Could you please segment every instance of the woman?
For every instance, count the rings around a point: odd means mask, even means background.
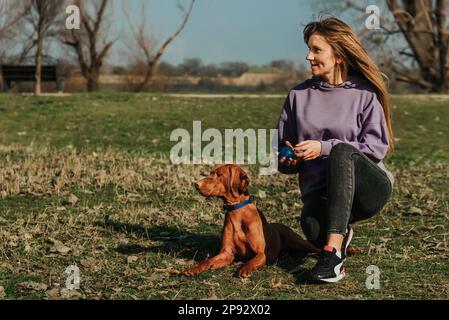
[[[306,59],[310,62],[312,78],[294,87],[287,97],[278,123],[279,137],[279,149],[286,145],[293,148],[296,158],[285,161],[285,156],[280,159],[278,168],[281,173],[290,174],[299,173],[299,181],[303,206],[301,218],[301,226],[308,240],[323,249],[316,264],[310,271],[310,280],[330,282],[338,282],[345,274],[342,266],[346,256],[346,250],[352,238],[353,233],[350,223],[370,218],[382,209],[390,197],[394,180],[392,175],[384,166],[382,160],[393,147],[393,136],[390,118],[388,93],[380,71],[369,56],[356,35],[347,24],[336,18],[327,18],[320,21],[309,23],[304,30],[304,39],[309,49]]]

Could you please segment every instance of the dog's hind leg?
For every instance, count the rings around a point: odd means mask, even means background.
[[[284,225],[276,223],[272,223],[271,225],[278,230],[280,235],[283,247],[289,250],[296,251],[311,253],[315,253],[320,252],[320,249],[316,247],[311,243],[303,238],[288,227]]]

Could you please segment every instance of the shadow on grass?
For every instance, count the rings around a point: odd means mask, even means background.
[[[158,246],[144,246],[136,244],[124,245],[119,245],[116,249],[117,252],[124,254],[136,254],[144,252],[164,253],[168,254],[173,253],[178,257],[186,259],[192,259],[197,262],[204,261],[206,258],[211,257],[218,253],[220,248],[220,236],[218,233],[204,234],[195,233],[171,226],[161,225],[147,228],[140,225],[120,222],[111,220],[106,218],[104,221],[95,221],[95,225],[111,230],[115,232],[120,232],[132,237],[143,238],[150,240],[163,242],[163,244]],[[302,283],[306,281],[305,277],[307,269],[302,267],[308,256],[307,254],[299,252],[286,252],[281,252],[281,254],[274,264],[288,272],[294,273],[298,283]],[[246,261],[241,259],[236,259],[236,261]]]
[[[111,230],[115,232],[120,232],[132,237],[142,238],[154,241],[159,241],[164,244],[157,246],[142,246],[137,244],[125,245],[119,245],[116,249],[117,252],[124,254],[135,254],[144,252],[167,253],[165,254],[176,253],[177,258],[192,259],[198,262],[203,260],[210,256],[215,254],[219,251],[220,239],[218,234],[201,234],[195,233],[171,226],[161,225],[148,228],[139,225],[114,221],[106,218],[104,221],[95,221],[95,225]]]
[[[276,265],[285,270],[285,271],[294,275],[296,285],[297,284],[313,284],[309,280],[309,269],[303,266],[308,259],[316,259],[318,254],[310,254],[299,252],[295,252],[289,251],[287,252],[283,252],[277,261]]]

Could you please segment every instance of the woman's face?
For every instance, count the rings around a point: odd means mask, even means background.
[[[336,64],[342,62],[335,57],[332,47],[328,43],[324,37],[314,32],[309,39],[308,46],[309,50],[307,54],[306,59],[310,62],[312,74],[315,76],[319,76],[327,80],[333,80],[334,75],[334,71]]]

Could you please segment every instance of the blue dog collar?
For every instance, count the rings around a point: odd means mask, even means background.
[[[235,210],[239,209],[245,206],[254,201],[254,197],[250,196],[250,198],[249,199],[242,202],[238,204],[234,205],[229,205],[225,204],[224,203],[223,208],[226,213],[231,212]]]

